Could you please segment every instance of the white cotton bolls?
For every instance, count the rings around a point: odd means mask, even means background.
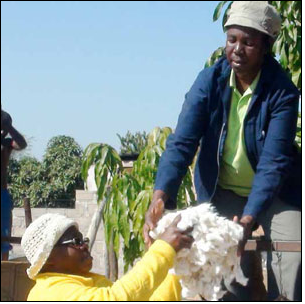
[[[218,215],[213,207],[208,203],[204,203],[197,206],[178,211],[165,214],[159,221],[157,227],[149,233],[153,239],[157,239],[159,235],[163,233],[166,227],[170,225],[178,214],[181,214],[181,219],[177,226],[179,229],[184,230],[189,227],[193,227],[192,235],[194,239],[191,249],[183,249],[179,251],[176,257],[172,273],[181,276],[182,296],[185,298],[193,297],[199,294],[209,301],[216,301],[224,296],[225,292],[222,288],[221,284],[223,279],[226,285],[230,284],[234,278],[242,285],[247,285],[247,280],[244,276],[240,267],[240,258],[237,257],[237,245],[243,236],[243,229],[239,224]]]

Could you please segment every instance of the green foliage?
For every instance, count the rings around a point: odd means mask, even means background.
[[[206,62],[204,67],[206,68],[211,66],[219,59],[225,55],[225,48],[223,47],[219,47],[218,49],[213,52]]]
[[[48,206],[55,206],[52,202],[56,200],[73,199],[75,196],[75,189],[83,188],[83,183],[81,177],[82,154],[82,150],[81,148],[72,137],[61,135],[52,138],[48,143],[45,155],[44,155],[42,164],[46,176],[48,196]]]
[[[120,136],[118,133],[117,135],[119,138],[121,143],[120,152],[122,154],[133,154],[140,153],[147,143],[147,140],[148,136],[146,132],[137,132],[133,134],[129,131],[128,131],[125,136]]]
[[[81,169],[81,175],[83,180],[86,181],[88,176],[88,170],[90,169],[91,165],[95,165],[95,181],[97,186],[98,202],[102,200],[106,194],[108,186],[110,187],[114,177],[118,174],[121,174],[123,170],[122,162],[117,152],[111,146],[104,144],[95,143],[88,145],[84,152],[82,164]]]
[[[302,32],[301,23],[301,1],[269,1],[278,11],[280,13],[282,20],[282,24],[281,31],[274,45],[273,49],[274,53],[280,56],[279,61],[282,66],[290,76],[295,85],[301,90],[301,36]]]
[[[44,204],[47,197],[45,189],[46,185],[45,177],[43,168],[41,163],[36,159],[32,157],[24,157],[18,161],[14,159],[10,159],[9,166],[9,190],[12,196],[15,205],[19,206],[23,206],[23,199],[27,196],[30,200],[31,206],[35,207]]]
[[[9,165],[9,188],[16,206],[22,206],[24,197],[28,197],[32,207],[65,207],[75,198],[75,189],[83,188],[83,183],[81,177],[81,164],[82,150],[73,138],[65,136],[58,136],[53,138],[49,141],[42,163],[35,158],[26,156],[18,160],[11,158]]]
[[[118,257],[120,245],[120,238],[122,238],[124,246],[123,250],[125,263],[124,270],[127,271],[129,266],[133,265],[134,260],[142,255],[144,251],[144,243],[142,235],[142,231],[145,219],[145,214],[151,201],[155,179],[160,158],[165,148],[167,136],[173,132],[170,128],[155,128],[148,137],[146,146],[142,150],[130,173],[122,170],[122,163],[116,151],[108,145],[96,144],[92,144],[87,147],[84,153],[82,169],[82,176],[85,181],[88,175],[88,171],[91,165],[95,163],[95,179],[98,191],[98,200],[106,199],[106,202],[103,216],[104,220],[105,239],[108,246],[112,240],[115,251]],[[178,193],[178,207],[182,208],[194,201],[195,198],[190,168]],[[110,191],[105,191],[106,187]]]

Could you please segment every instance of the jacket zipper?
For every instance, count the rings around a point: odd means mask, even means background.
[[[223,123],[219,139],[217,153],[217,161],[218,169],[217,176],[215,184],[213,193],[210,199],[210,202],[215,194],[218,182],[220,165],[219,155],[220,153],[220,143],[222,138],[223,130],[224,132],[225,123]]]

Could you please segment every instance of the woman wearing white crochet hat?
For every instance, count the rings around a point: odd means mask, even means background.
[[[190,248],[193,241],[192,237],[188,236],[190,229],[183,231],[177,230],[177,224],[181,219],[177,217],[173,222],[153,245],[149,249],[143,257],[130,272],[114,283],[103,276],[89,272],[92,266],[92,258],[88,249],[88,239],[84,239],[78,228],[78,224],[65,216],[57,214],[45,214],[34,221],[26,230],[22,238],[21,245],[31,265],[27,272],[29,277],[37,282],[29,293],[28,301],[149,301],[176,301],[181,299],[181,288],[178,277],[168,274],[168,270],[173,266],[173,261],[177,251],[183,248]]]
[[[229,11],[225,25],[226,35],[226,54],[212,66],[201,71],[185,98],[175,131],[167,140],[167,148],[161,157],[156,179],[153,198],[147,213],[143,231],[146,244],[150,242],[149,231],[155,227],[158,220],[153,215],[159,203],[169,209],[175,208],[177,194],[186,171],[198,150],[195,172],[195,184],[198,202],[211,202],[220,214],[231,219],[235,217],[244,228],[244,238],[239,247],[243,272],[249,278],[249,284],[244,288],[235,284],[230,285],[230,290],[233,295],[230,300],[251,301],[251,281],[249,262],[250,253],[242,251],[255,223],[262,224],[266,238],[271,240],[301,241],[301,156],[294,145],[300,93],[277,61],[272,56],[270,50],[281,28],[281,19],[275,8],[266,1],[234,1]],[[267,261],[268,279],[268,297],[272,301],[282,294],[290,300],[301,300],[301,254],[297,252],[269,252]]]

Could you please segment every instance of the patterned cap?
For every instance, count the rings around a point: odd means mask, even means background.
[[[22,238],[21,242],[21,246],[27,258],[31,265],[27,270],[28,275],[32,280],[36,276],[44,265],[48,258],[53,248],[65,231],[72,226],[78,228],[78,224],[74,221],[62,215],[58,214],[52,214],[48,213],[41,216],[31,223],[25,232]]]

